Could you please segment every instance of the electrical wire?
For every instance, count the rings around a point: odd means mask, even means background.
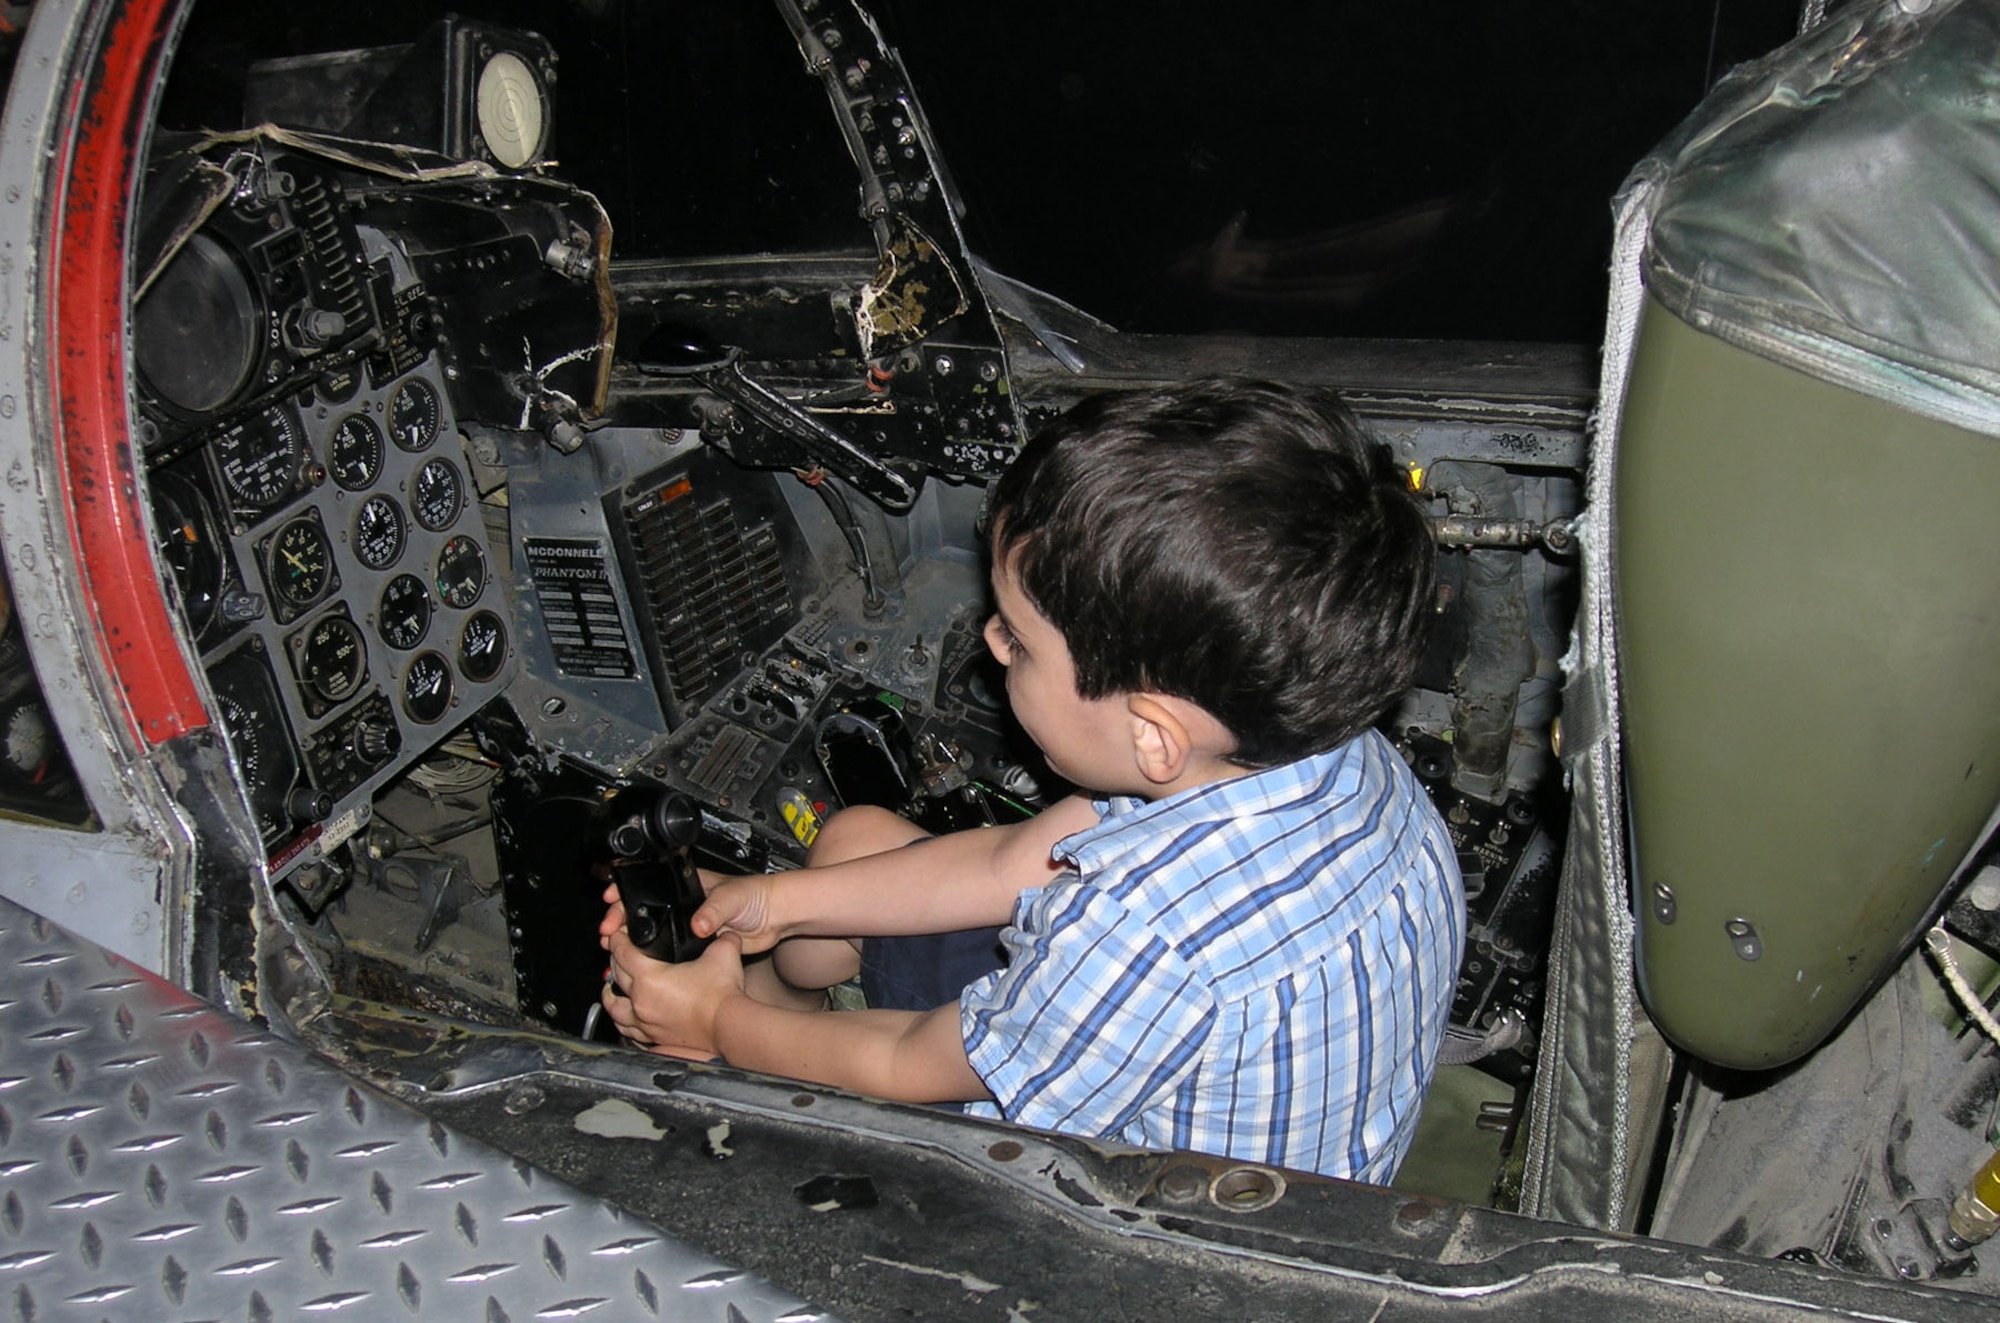
[[[2000,1024],[1985,1006],[1983,1001],[1962,974],[1950,949],[1950,938],[1941,924],[1935,926],[1926,934],[1925,945],[1936,961],[1945,980],[1959,1000],[1966,1014],[1996,1043],[2000,1043]]]

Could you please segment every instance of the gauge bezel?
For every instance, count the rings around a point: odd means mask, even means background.
[[[409,521],[396,499],[385,492],[376,492],[368,497],[357,510],[353,523],[350,543],[356,559],[363,567],[372,571],[385,572],[397,564],[407,550],[409,539]],[[375,557],[367,549],[372,543],[362,525],[372,510],[385,510],[394,522],[394,550],[385,557]]]
[[[475,684],[485,684],[497,678],[505,668],[510,642],[505,620],[495,611],[489,608],[477,611],[467,618],[460,630],[456,647],[456,657],[458,668],[468,681]],[[490,623],[496,641],[493,647],[485,652],[476,654],[469,651],[468,640],[475,626]],[[484,658],[491,655],[490,667]]]
[[[251,517],[253,522],[286,503],[300,490],[308,451],[307,431],[289,407],[280,403],[245,417],[214,434],[206,447],[221,491],[229,501],[232,511]],[[232,477],[232,461],[224,454],[250,435],[250,428],[265,427],[265,441],[257,461],[282,465],[265,487],[246,488],[240,467]]]
[[[441,546],[434,562],[433,585],[442,604],[456,610],[469,610],[481,599],[490,576],[485,550],[478,539],[467,534],[455,534]],[[461,587],[469,576],[455,574],[448,583],[446,565],[448,560],[461,561],[468,559],[477,566],[477,574],[468,593]]]
[[[401,686],[401,705],[405,716],[419,725],[434,725],[445,716],[452,706],[455,696],[454,672],[448,659],[437,650],[427,650],[414,656],[404,674]],[[422,674],[434,671],[439,678],[438,685],[420,695],[411,689]]]
[[[340,418],[330,433],[328,444],[328,472],[338,487],[351,492],[361,492],[375,486],[382,476],[388,446],[380,424],[363,412],[349,412]],[[359,427],[363,459],[363,470],[359,477],[351,480],[343,470],[343,455],[357,444],[349,440],[352,429]]]
[[[316,508],[309,507],[288,518],[259,541],[259,558],[273,601],[275,617],[282,624],[293,621],[340,589],[341,579],[334,557],[334,551]],[[290,580],[280,572],[279,558],[287,556],[286,540],[296,530],[308,536],[319,549],[323,562],[318,571],[319,576],[309,591],[299,591],[290,586]]]
[[[391,397],[389,408],[389,433],[397,447],[409,453],[421,453],[430,449],[442,430],[442,401],[435,386],[424,378],[412,376],[400,381]],[[423,399],[424,420],[411,439],[405,440],[405,400]]]
[[[415,574],[403,573],[394,576],[385,584],[378,602],[376,618],[376,633],[392,648],[405,653],[418,647],[428,635],[435,614],[429,591],[421,578]],[[414,627],[392,626],[392,609],[397,621],[415,618]],[[410,595],[413,591],[416,610],[411,610]],[[392,608],[392,596],[398,599]]]
[[[409,503],[412,516],[420,527],[432,532],[441,532],[455,524],[464,510],[466,498],[466,482],[458,467],[445,457],[439,456],[426,461],[410,481]],[[451,506],[448,518],[434,519],[427,516],[425,488],[427,476],[434,473],[445,475],[451,484]]]
[[[215,625],[221,600],[231,580],[231,562],[222,522],[210,496],[198,482],[173,469],[161,469],[149,475],[148,487],[155,532],[154,551],[171,576],[178,593],[180,606],[193,639],[200,645]],[[170,514],[178,517],[178,524],[171,527]]]
[[[321,616],[292,635],[286,643],[309,715],[316,717],[348,701],[364,690],[369,673],[369,657],[365,634],[348,616],[343,607]],[[339,635],[339,642],[351,646],[350,659],[338,666],[338,676],[344,683],[328,684],[320,666],[323,650],[330,645],[335,646],[332,635]]]

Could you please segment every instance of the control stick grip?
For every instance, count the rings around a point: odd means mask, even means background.
[[[677,963],[697,958],[710,940],[696,937],[688,924],[706,896],[691,859],[691,847],[700,835],[698,809],[685,796],[670,791],[642,800],[637,810],[612,827],[606,840],[614,857],[609,868],[625,908],[627,934],[635,946],[655,959]]]

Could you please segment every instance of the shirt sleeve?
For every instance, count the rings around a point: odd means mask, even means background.
[[[961,999],[961,1026],[970,1063],[992,1091],[1002,1115],[1017,1123],[1100,1137],[1120,1137],[1145,1110],[1166,1104],[1199,1061],[1218,1014],[1213,995],[1186,961],[1114,899],[1070,875],[1021,898],[1015,924],[1001,935],[1011,954],[1008,967],[968,987]]]

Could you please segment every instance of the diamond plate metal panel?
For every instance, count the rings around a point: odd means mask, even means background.
[[[495,1323],[562,1318],[817,1321],[826,1314],[484,1144],[459,1135],[351,1079],[297,1045],[231,1017],[9,902],[0,899],[0,1303],[8,1319],[388,1319],[424,1316]]]

